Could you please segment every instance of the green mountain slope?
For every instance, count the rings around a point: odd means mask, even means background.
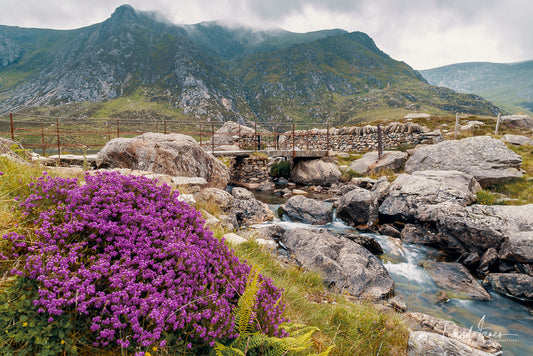
[[[505,64],[477,62],[456,64],[422,71],[420,72],[431,84],[447,87],[460,92],[477,94],[503,107],[507,110],[514,113],[526,110],[533,113],[533,61],[527,61],[525,62]]]
[[[431,86],[415,71],[405,63],[393,60],[379,49],[370,37],[360,32],[349,33],[336,29],[299,34],[278,29],[260,30],[236,26],[230,27],[214,22],[180,26],[160,21],[152,13],[138,12],[127,4],[116,9],[109,19],[102,23],[71,31],[59,31],[0,26],[0,114],[11,111],[28,110],[72,116],[202,119],[207,120],[256,120],[310,122],[329,122],[339,125],[373,119],[399,116],[414,110],[422,110],[437,114],[460,112],[495,116],[499,109],[481,98]]]

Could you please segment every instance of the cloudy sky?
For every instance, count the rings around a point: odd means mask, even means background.
[[[378,47],[395,59],[404,61],[416,69],[426,69],[459,62],[486,61],[491,62],[515,62],[533,59],[533,24],[531,20],[533,13],[533,1],[529,0],[128,0],[117,1],[113,0],[0,0],[0,24],[25,27],[64,29],[78,28],[104,21],[118,6],[127,3],[139,10],[158,11],[176,24],[191,24],[203,21],[220,20],[264,27],[280,27],[289,31],[302,32],[333,28],[365,32],[373,38]]]

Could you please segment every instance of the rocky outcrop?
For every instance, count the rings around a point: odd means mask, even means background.
[[[147,133],[134,138],[117,138],[110,141],[105,146],[97,155],[96,163],[99,168],[125,168],[149,171],[173,176],[200,177],[204,178],[210,187],[225,188],[229,180],[229,171],[223,163],[210,154],[205,152],[192,137],[179,134],[171,134],[167,135],[156,133]]]
[[[279,209],[289,217],[293,221],[316,225],[323,225],[332,221],[331,208],[326,204],[317,200],[308,198],[300,195],[297,195],[290,198],[286,203],[281,205]]]
[[[337,209],[337,217],[354,226],[364,225],[369,226],[373,226],[377,222],[378,216],[378,200],[376,194],[365,189],[356,187],[345,194],[339,199]]]
[[[438,204],[444,202],[453,202],[463,206],[468,205],[476,201],[476,193],[482,188],[472,176],[462,172],[456,171],[428,171],[415,172],[412,174],[401,174],[390,186],[387,196],[379,208],[379,213],[392,219],[398,219],[406,221],[413,221],[418,219],[421,211],[425,206]]]
[[[367,250],[353,241],[331,233],[325,230],[309,230],[296,228],[286,232],[282,237],[282,241],[292,253],[297,261],[302,267],[320,272],[326,283],[345,290],[354,296],[361,298],[379,299],[392,293],[393,289],[393,282],[380,260]]]
[[[484,284],[492,286],[498,292],[511,297],[530,302],[533,302],[533,276],[515,273],[490,273],[484,281]]]
[[[465,344],[451,338],[436,333],[420,331],[416,331],[409,334],[408,349],[408,356],[440,356],[444,355],[463,356],[490,356],[495,354],[475,349]]]
[[[509,143],[515,145],[522,146],[529,145],[533,146],[533,140],[532,138],[520,135],[516,135],[506,134],[500,139],[504,142]]]
[[[361,158],[354,161],[349,165],[348,169],[362,175],[374,174],[375,173],[387,171],[395,171],[402,169],[407,160],[408,156],[407,153],[399,151],[384,151],[380,159],[377,151],[373,151],[367,153]]]
[[[481,300],[493,300],[486,291],[472,276],[464,266],[456,262],[441,262],[425,261],[422,265],[427,273],[428,273],[438,286],[444,289],[449,296],[453,295],[454,298]]]
[[[291,180],[295,183],[305,185],[314,185],[329,186],[332,184],[337,183],[340,179],[342,174],[335,163],[320,159],[316,159],[312,160],[300,160],[291,171]]]
[[[469,346],[475,349],[491,353],[496,353],[502,350],[502,346],[493,339],[488,337],[480,332],[461,327],[452,322],[421,313],[406,313],[409,322],[415,330],[435,333],[453,339]]]
[[[405,165],[405,171],[409,173],[426,170],[452,170],[465,172],[473,176],[484,187],[499,183],[503,183],[511,179],[521,177],[520,167],[522,160],[520,156],[507,148],[503,142],[488,136],[475,136],[456,141],[445,141],[432,145],[420,147],[415,149]]]

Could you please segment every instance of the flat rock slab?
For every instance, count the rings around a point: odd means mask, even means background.
[[[488,293],[472,276],[464,266],[456,262],[440,262],[426,261],[422,264],[426,271],[432,278],[438,286],[442,288],[452,297],[463,299],[488,300],[492,300],[491,296]]]
[[[280,211],[284,212],[293,221],[306,223],[316,225],[323,225],[332,221],[332,215],[331,208],[326,204],[320,201],[302,196],[303,195],[297,195],[292,197],[284,204],[280,205]]]
[[[311,230],[296,228],[286,232],[282,238],[282,242],[291,252],[302,267],[319,272],[327,284],[334,284],[336,288],[345,290],[352,295],[356,297],[376,300],[389,295],[393,292],[393,281],[380,260],[362,246],[346,238],[331,233],[326,230]]]
[[[502,346],[493,339],[477,331],[461,327],[450,321],[431,316],[423,313],[414,312],[405,314],[413,329],[419,331],[426,331],[439,334],[446,337],[452,338],[475,349],[490,353],[496,353],[502,350]],[[439,356],[443,355],[442,353],[438,353]]]
[[[424,171],[417,171],[410,174],[400,174],[389,187],[388,194],[379,209],[380,214],[404,220],[416,220],[420,214],[421,210],[424,206],[438,204],[444,202],[451,202],[456,203],[462,206],[466,206],[476,201],[476,194],[481,188],[473,176],[460,171],[441,171],[428,170]]]
[[[515,178],[521,177],[520,167],[522,160],[521,156],[512,151],[501,141],[488,136],[477,136],[458,140],[448,140],[436,144],[416,148],[407,162],[405,166],[405,171],[409,173],[426,170],[453,170],[465,172],[475,177],[482,187],[486,187],[494,184],[503,183]]]
[[[533,140],[532,138],[520,135],[516,135],[506,134],[500,139],[504,142],[506,142],[515,145],[523,146],[528,145],[532,145],[533,147]]]
[[[407,153],[399,151],[384,151],[380,158],[377,151],[373,151],[367,153],[361,158],[354,161],[349,165],[349,169],[360,174],[364,175],[376,173],[384,171],[397,171],[402,169],[408,157]]]
[[[445,355],[462,356],[491,356],[495,354],[475,349],[465,344],[458,341],[436,333],[420,331],[415,331],[410,334],[408,344],[408,356],[441,356]]]

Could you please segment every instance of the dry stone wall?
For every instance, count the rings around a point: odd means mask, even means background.
[[[329,138],[326,129],[298,130],[294,132],[294,143],[298,150],[326,150],[328,141],[330,150],[345,152],[352,151],[359,151],[376,150],[378,145],[378,130],[377,126],[367,125],[362,127],[356,126],[346,127],[338,129],[334,128],[329,129]],[[443,139],[441,132],[431,132],[425,127],[411,123],[404,124],[400,123],[392,123],[382,127],[382,136],[383,148],[395,148],[401,145],[415,145],[423,143],[436,143]],[[279,137],[279,149],[292,149],[293,141],[293,135],[292,131],[288,131]]]

